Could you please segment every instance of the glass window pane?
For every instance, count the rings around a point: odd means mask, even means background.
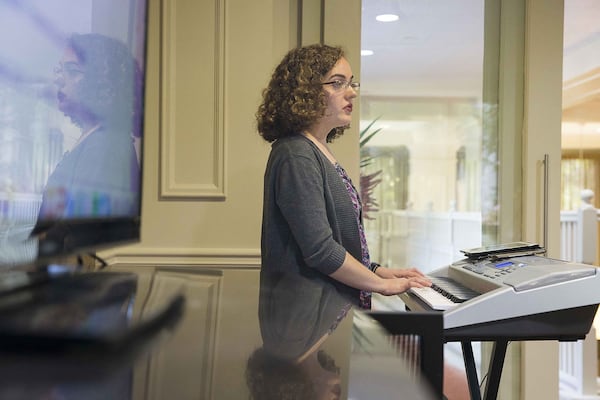
[[[484,75],[484,0],[459,0],[451,2],[437,2],[417,0],[370,0],[363,2],[362,24],[361,91],[361,187],[367,204],[366,223],[372,258],[390,266],[415,266],[426,272],[448,264],[462,257],[460,250],[495,241],[493,226],[497,226],[497,144],[496,101],[483,96],[486,79],[497,82],[497,76]],[[397,15],[389,21],[378,21],[378,15]]]
[[[598,93],[600,92],[600,28],[597,22],[600,17],[600,1],[566,0],[564,6],[563,93],[562,132],[561,193],[562,227],[564,231],[570,211],[578,210],[582,206],[581,191],[590,189],[594,194],[593,205],[599,207],[600,180],[598,169],[600,162],[600,102]]]

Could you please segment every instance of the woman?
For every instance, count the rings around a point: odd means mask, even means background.
[[[371,262],[362,224],[361,202],[356,189],[328,145],[335,138],[341,136],[351,121],[354,100],[360,85],[353,81],[352,70],[341,48],[324,45],[311,45],[291,50],[276,68],[269,84],[263,93],[263,101],[257,112],[258,131],[265,141],[273,143],[265,174],[262,237],[262,269],[271,271],[294,272],[316,279],[327,279],[361,308],[370,308],[370,293],[375,292],[387,295],[399,294],[413,287],[430,286],[431,282],[415,269],[390,269]]]
[[[81,134],[76,143],[64,155],[51,174],[45,186],[38,224],[51,223],[66,217],[127,216],[138,214],[139,205],[138,190],[140,170],[134,139],[140,135],[142,98],[142,72],[125,44],[115,39],[98,34],[74,34],[69,37],[59,64],[55,71],[56,96],[58,109],[80,129]]]
[[[79,128],[80,135],[76,142],[67,149],[55,149],[62,157],[49,176],[42,194],[42,200],[33,234],[38,240],[38,257],[50,256],[91,244],[100,238],[112,240],[103,228],[96,230],[92,236],[82,233],[82,225],[73,220],[86,219],[98,219],[98,223],[107,218],[128,218],[138,215],[140,205],[139,188],[141,172],[135,141],[141,139],[143,73],[126,45],[118,40],[98,34],[73,34],[68,39],[55,73],[57,108]]]

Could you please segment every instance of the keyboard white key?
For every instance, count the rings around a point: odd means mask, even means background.
[[[461,303],[456,303],[430,287],[423,287],[421,288],[410,288],[409,292],[413,294],[423,301],[433,309],[438,310],[446,310],[451,309],[459,305]]]

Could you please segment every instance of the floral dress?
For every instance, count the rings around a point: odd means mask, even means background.
[[[362,204],[358,193],[347,173],[339,163],[335,163],[334,165],[338,173],[342,179],[346,187],[351,200],[353,204],[359,231],[359,233],[361,244],[362,256],[360,260],[364,266],[370,269],[371,264],[369,252],[362,220]],[[371,309],[371,292],[361,290],[360,292],[359,307],[365,309]]]

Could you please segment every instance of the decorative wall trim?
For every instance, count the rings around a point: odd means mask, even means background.
[[[189,248],[142,248],[133,247],[124,249],[117,249],[118,253],[112,254],[108,252],[99,254],[108,264],[131,265],[178,266],[228,266],[240,268],[259,268],[261,260],[260,257],[260,249],[233,249]]]
[[[225,168],[224,99],[224,33],[225,29],[224,0],[201,1],[185,0],[171,1],[163,0],[161,4],[160,107],[160,199],[198,199],[223,200],[226,195]]]
[[[186,311],[171,339],[149,357],[146,392],[149,400],[170,398],[181,399],[203,399],[211,397],[216,357],[215,352],[218,328],[218,320],[220,312],[219,295],[222,277],[214,275],[195,274],[191,275],[180,271],[158,271],[156,275],[145,312],[152,312],[176,293],[182,293],[186,299]]]

